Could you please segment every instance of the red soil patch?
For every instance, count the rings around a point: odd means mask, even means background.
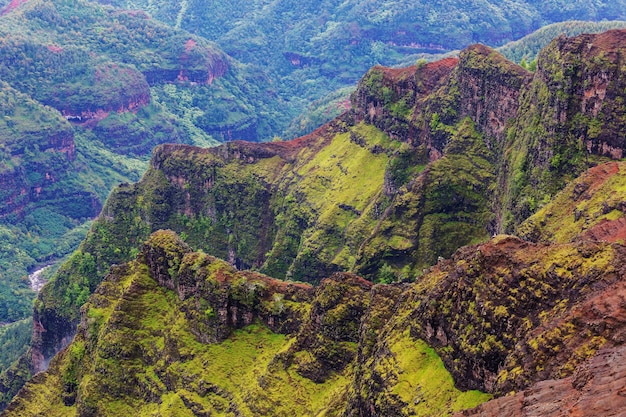
[[[0,13],[0,15],[4,15],[19,7],[21,5],[27,2],[27,0],[11,0],[11,1]]]
[[[626,242],[626,218],[623,217],[619,219],[610,221],[608,220],[603,220],[584,233],[583,237],[598,241],[617,242]]]
[[[287,295],[301,294],[302,295],[307,293],[311,294],[314,289],[312,285],[304,283],[287,282],[277,279],[252,271],[241,271],[241,275],[245,276],[250,281],[260,281],[264,283],[266,287],[268,295],[270,297],[277,293],[281,293]]]
[[[421,80],[423,89],[422,93],[427,93],[431,91],[442,82],[445,78],[449,76],[453,69],[457,66],[459,59],[455,58],[448,58],[427,64],[422,67],[417,69],[416,73],[416,77]]]
[[[585,190],[576,197],[576,202],[587,198],[587,196],[592,194],[614,175],[618,174],[620,170],[620,164],[617,162],[610,162],[590,168],[581,178],[583,180],[579,183],[585,185]]]
[[[597,51],[606,51],[615,52],[620,50],[626,47],[626,30],[611,30],[600,34],[592,35],[592,39],[591,48],[592,52]]]
[[[51,52],[58,53],[62,52],[64,50],[63,48],[56,45],[49,45],[48,44],[47,49],[51,51]]]
[[[416,70],[416,65],[402,68],[395,68],[383,67],[383,73],[386,77],[393,78],[404,78],[410,76],[414,74]]]
[[[430,71],[433,71],[443,69],[451,69],[455,67],[458,63],[459,59],[458,58],[450,57],[451,58],[447,58],[437,61],[426,64],[424,68],[426,68]]]
[[[197,44],[193,39],[189,39],[185,44],[185,52],[190,52]]]
[[[442,74],[448,74],[458,63],[460,59],[451,57],[440,60],[439,61],[431,62],[419,67],[419,68],[415,65],[403,68],[396,68],[380,67],[382,70],[385,78],[398,80],[407,78],[415,74],[419,74],[420,78],[424,77],[430,79],[435,78],[440,79]]]

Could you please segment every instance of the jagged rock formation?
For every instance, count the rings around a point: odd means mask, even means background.
[[[626,371],[624,367],[624,346],[617,348],[603,349],[586,364],[580,367],[573,376],[557,380],[547,380],[537,383],[527,390],[516,394],[488,402],[474,409],[454,414],[453,417],[465,417],[476,416],[487,417],[504,415],[513,417],[532,416],[540,416],[553,417],[567,415],[574,415],[583,417],[600,415],[609,417],[622,415],[626,406],[624,387],[626,383]]]
[[[374,285],[352,274],[337,273],[316,287],[280,281],[255,273],[238,271],[224,261],[193,251],[171,231],[158,231],[149,238],[135,261],[115,267],[83,308],[76,338],[52,363],[48,371],[38,374],[9,406],[2,416],[56,415],[115,416],[128,409],[142,414],[174,407],[176,416],[191,412],[202,415],[287,415],[297,410],[298,415],[371,416],[384,415],[450,415],[491,398],[476,391],[458,392],[436,354],[440,355],[459,390],[478,389],[498,395],[516,391],[516,396],[501,398],[460,415],[486,415],[508,409],[512,415],[543,415],[553,410],[558,399],[562,410],[596,410],[615,416],[624,397],[612,388],[624,378],[620,369],[607,372],[612,363],[619,363],[626,337],[626,315],[623,304],[626,248],[619,244],[591,242],[557,245],[533,244],[505,235],[485,244],[459,249],[452,258],[432,267],[416,284]]]
[[[138,185],[121,187],[112,194],[100,218],[84,246],[81,256],[93,257],[95,264],[87,276],[89,292],[94,290],[110,264],[130,260],[143,240],[154,230],[170,228],[184,234],[188,242],[241,268],[253,267],[272,276],[314,281],[340,270],[354,270],[371,279],[380,278],[383,267],[391,268],[391,278],[412,278],[460,246],[484,240],[516,218],[513,214],[521,201],[509,199],[515,192],[535,185],[533,179],[542,172],[557,182],[577,174],[586,160],[568,161],[567,169],[555,167],[545,155],[558,152],[548,147],[540,160],[519,152],[519,137],[531,137],[530,121],[552,120],[561,99],[539,88],[555,70],[556,55],[581,41],[577,37],[569,43],[556,40],[540,58],[538,71],[533,75],[482,45],[464,50],[458,62],[451,60],[398,70],[373,69],[363,79],[353,99],[353,110],[311,135],[286,143],[251,144],[238,142],[211,149],[164,145],[155,151],[149,171]],[[40,297],[53,301],[69,282],[61,278]],[[78,323],[76,296],[66,301],[68,321]],[[596,36],[601,40],[621,40],[621,31]],[[66,335],[47,333],[54,341],[43,346],[57,346]],[[604,149],[602,134],[587,151]],[[46,302],[36,308],[37,317],[43,319]],[[528,106],[537,116],[517,115]],[[44,348],[44,357],[49,357],[56,349]],[[596,65],[581,59],[584,69]],[[598,158],[590,152],[586,158],[589,163]],[[546,108],[540,111],[532,104],[536,101]],[[519,163],[526,167],[521,175],[517,170]],[[612,98],[601,105],[612,108]],[[534,193],[548,190],[537,186]],[[571,122],[565,117],[563,130]]]
[[[53,361],[49,371],[37,375],[3,415],[28,415],[37,412],[52,416],[75,412],[79,415],[117,416],[122,410],[131,408],[140,414],[174,407],[175,415],[191,411],[196,415],[315,415],[322,411],[339,416],[345,406],[344,395],[351,382],[356,351],[377,342],[371,335],[384,325],[392,309],[379,309],[390,297],[400,293],[399,288],[372,290],[372,284],[352,274],[335,274],[315,289],[305,284],[290,284],[253,273],[240,273],[225,262],[204,254],[193,252],[170,231],[160,231],[150,237],[136,261],[113,268],[84,309],[76,338],[63,354]],[[481,402],[476,394],[469,394],[452,409],[460,409]],[[448,375],[445,398],[453,400],[462,394],[452,386]],[[366,332],[360,325],[362,317],[368,317]],[[40,383],[50,388],[47,392],[39,391]],[[219,374],[232,368],[230,376]],[[436,372],[445,372],[440,364]]]
[[[280,356],[282,363],[309,381],[324,383],[336,372],[344,378],[342,399],[332,401],[344,415],[410,415],[428,409],[431,395],[407,391],[416,358],[399,353],[408,345],[410,353],[432,345],[460,388],[482,390],[498,396],[527,389],[542,380],[567,378],[599,350],[623,345],[623,312],[619,302],[602,304],[609,294],[622,294],[624,248],[618,243],[598,242],[602,223],[623,221],[618,163],[598,166],[564,191],[575,194],[576,209],[563,203],[564,216],[584,220],[589,233],[581,237],[577,231],[557,245],[527,243],[513,237],[500,237],[486,244],[457,250],[461,246],[487,240],[494,232],[514,228],[588,166],[618,156],[614,135],[622,129],[598,120],[618,121],[624,88],[620,88],[622,66],[615,48],[626,45],[624,32],[615,31],[600,35],[556,40],[540,54],[537,73],[532,74],[482,45],[470,47],[459,58],[397,70],[375,67],[363,79],[353,97],[353,109],[310,135],[293,141],[261,144],[234,142],[210,150],[170,144],[156,148],[146,176],[136,185],[123,185],[114,191],[82,247],[42,292],[36,305],[32,355],[35,369],[43,369],[47,361],[69,341],[78,323],[85,332],[84,316],[78,310],[113,265],[136,259],[144,263],[160,286],[176,292],[182,303],[197,292],[196,269],[185,270],[177,259],[186,258],[189,248],[174,244],[174,251],[151,242],[140,250],[144,241],[157,229],[174,229],[191,247],[224,259],[240,269],[252,268],[271,276],[316,282],[337,272],[353,271],[382,282],[415,280],[415,285],[373,286],[352,275],[339,275],[318,290],[350,295],[353,304],[340,297],[326,300],[308,298],[312,321],[291,317],[287,323],[263,311],[222,305],[222,321],[191,325],[190,332],[200,341],[220,343],[233,327],[258,321],[274,331],[297,338]],[[546,242],[560,217],[547,211],[518,227],[524,235]],[[616,193],[600,207],[593,191],[603,188],[584,179],[605,172],[609,191]],[[70,360],[66,352],[45,378],[52,378]],[[462,408],[449,397],[440,408],[447,414]],[[332,318],[341,330],[325,328],[325,321]],[[180,386],[165,383],[163,374],[157,378],[175,392]],[[428,270],[441,257],[452,257]],[[154,398],[167,394],[161,387]]]

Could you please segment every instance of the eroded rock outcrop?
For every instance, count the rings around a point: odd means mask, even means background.
[[[537,416],[554,417],[568,415],[584,417],[603,416],[610,417],[623,415],[626,405],[626,393],[623,389],[626,385],[626,347],[621,346],[616,348],[604,349],[579,368],[573,376],[556,380],[547,380],[539,382],[524,391],[488,402],[474,409],[455,414],[452,417],[494,417],[499,416],[524,417]]]
[[[316,287],[280,281],[257,273],[237,271],[225,261],[193,251],[172,231],[158,231],[149,237],[135,261],[114,267],[83,308],[75,340],[52,361],[49,370],[36,376],[2,415],[59,415],[71,409],[81,416],[112,414],[111,404],[145,410],[166,407],[175,399],[181,409],[208,414],[235,410],[244,415],[275,415],[296,409],[300,415],[364,416],[433,414],[447,415],[485,403],[456,416],[488,416],[508,413],[513,416],[560,415],[564,412],[618,415],[624,403],[622,386],[625,373],[622,365],[626,339],[625,272],[626,247],[618,244],[587,242],[558,245],[532,244],[510,236],[500,236],[488,243],[460,249],[451,259],[440,262],[414,284],[374,285],[353,274],[336,273]],[[479,388],[484,393],[458,389]]]
[[[459,246],[488,240],[492,233],[524,219],[568,179],[598,159],[593,147],[584,149],[585,160],[567,157],[568,164],[558,165],[569,152],[580,156],[578,145],[566,142],[551,143],[547,138],[567,138],[601,95],[574,111],[557,112],[567,101],[550,87],[581,82],[574,74],[559,74],[556,57],[581,40],[577,38],[566,42],[556,41],[545,51],[534,76],[486,48],[474,45],[456,60],[399,70],[372,69],[354,95],[355,108],[322,129],[293,142],[260,144],[234,143],[207,150],[173,144],[156,149],[150,168],[140,183],[117,188],[82,248],[93,257],[94,267],[85,275],[93,292],[111,264],[121,264],[135,258],[143,241],[155,230],[169,228],[182,234],[189,246],[223,258],[240,269],[252,267],[273,276],[315,282],[336,272],[354,270],[370,279],[390,282],[417,279],[417,284],[402,290],[403,304],[386,318],[404,331],[391,342],[358,335],[358,341],[331,338],[306,342],[324,352],[327,345],[339,347],[328,352],[334,359],[327,363],[298,346],[276,364],[301,364],[302,374],[319,381],[332,380],[329,363],[347,370],[346,358],[362,355],[361,369],[374,376],[375,384],[360,379],[350,390],[350,404],[381,404],[366,415],[411,409],[414,398],[391,396],[385,391],[390,381],[403,385],[401,357],[390,372],[383,363],[399,356],[400,347],[425,340],[435,348],[461,388],[479,388],[498,395],[527,388],[539,380],[565,378],[602,347],[619,346],[622,332],[621,306],[610,312],[597,304],[607,288],[617,290],[622,279],[623,246],[615,243],[581,241],[557,246],[533,244],[510,237],[455,252]],[[256,305],[222,300],[211,307],[220,321],[195,320],[192,331],[210,341],[222,340],[229,327],[245,326],[257,319],[276,331],[296,332],[299,321],[273,317]],[[199,294],[193,268],[184,270],[169,264],[153,270],[153,276],[188,304]],[[73,280],[68,279],[40,297],[39,311],[55,309],[55,297],[65,296]],[[75,296],[61,313],[68,323],[77,323],[80,296]],[[610,221],[617,221],[618,200],[593,209]],[[357,296],[363,302],[342,312],[348,317],[367,313],[373,300]],[[209,265],[213,261],[185,250],[180,253],[189,265]],[[54,346],[63,337],[40,332]],[[596,56],[585,57],[581,60],[591,69]],[[585,316],[586,307],[606,315]],[[442,257],[452,257],[427,272]],[[376,345],[365,349],[357,345],[362,342]],[[392,319],[392,315],[406,319],[402,324]],[[240,288],[245,299],[249,284]],[[584,183],[577,197],[585,196]],[[621,36],[607,35],[619,43]],[[323,323],[325,314],[314,314]],[[498,96],[507,98],[500,107]],[[310,372],[314,363],[321,371]]]

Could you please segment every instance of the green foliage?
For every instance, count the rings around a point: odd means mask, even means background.
[[[404,411],[409,415],[422,416],[443,416],[455,412],[474,407],[492,398],[492,396],[476,390],[463,392],[456,388],[454,382],[437,353],[422,340],[412,341],[407,331],[389,342],[391,351],[395,356],[397,368],[403,370],[399,374],[395,383],[391,388],[391,392],[399,396],[407,406]]]
[[[0,369],[5,370],[24,353],[30,341],[32,333],[32,321],[30,318],[26,318],[7,325],[0,326]]]
[[[59,269],[53,278],[40,294],[40,298],[45,304],[46,308],[53,308],[58,316],[66,316],[69,321],[75,321],[78,317],[78,309],[84,304],[91,293],[99,282],[96,266],[95,258],[88,252],[83,252],[79,250],[72,254],[69,258]]]
[[[52,361],[49,369],[28,385],[6,414],[10,417],[16,410],[29,415],[65,416],[87,411],[103,416],[114,416],[131,411],[138,415],[190,415],[205,412],[214,415],[230,415],[234,410],[241,416],[340,415],[349,411],[348,389],[361,386],[353,367],[356,363],[361,317],[378,312],[369,312],[369,286],[355,276],[345,275],[326,282],[310,301],[304,290],[297,296],[283,283],[259,276],[238,273],[223,262],[200,253],[186,254],[177,271],[178,277],[194,288],[187,299],[157,283],[141,259],[114,269],[83,309],[82,327],[68,348]],[[489,398],[485,394],[461,392],[453,388],[452,380],[434,351],[420,342],[416,343],[390,326],[389,351],[393,356],[392,366],[401,376],[397,381],[389,380],[391,391],[412,409],[415,382],[425,385],[420,400],[427,402],[432,411],[443,415],[473,406]],[[270,310],[275,321],[285,317],[302,325],[293,333],[284,334],[273,332],[262,323]],[[146,256],[158,247],[170,250],[176,238],[170,231],[153,234],[147,243]],[[306,364],[318,364],[333,369],[320,381],[304,375]],[[198,321],[211,323],[206,329],[213,332],[227,321],[226,333],[208,343]],[[228,318],[205,313],[224,303],[235,309]],[[252,316],[256,323],[235,330],[236,320]],[[280,303],[283,308],[267,310],[266,302]]]
[[[397,278],[394,271],[392,267],[385,263],[380,269],[378,274],[377,281],[380,283],[386,284],[390,284],[396,281],[398,279]]]
[[[11,400],[31,377],[31,365],[30,355],[26,354],[21,355],[17,360],[12,362],[11,366],[0,374],[0,408],[4,409]],[[17,350],[24,349],[24,346],[11,346],[12,351],[7,352],[6,359],[10,355],[15,354]],[[17,325],[18,327],[22,327],[24,325]],[[28,319],[27,320],[32,323],[32,320]]]
[[[287,138],[300,137],[310,133],[317,128],[327,123],[344,112],[349,108],[349,96],[353,93],[354,87],[345,87],[332,92],[321,98],[314,101],[305,109],[291,121],[290,125],[283,135]]]
[[[535,72],[537,63],[536,59],[540,50],[547,46],[553,39],[562,34],[569,37],[575,36],[584,33],[599,33],[613,29],[621,29],[626,28],[626,21],[604,21],[596,22],[572,20],[558,23],[555,23],[545,26],[530,34],[518,40],[513,41],[497,49],[501,53],[513,62],[520,62],[520,65],[529,70]]]
[[[440,257],[449,257],[459,246],[480,242],[489,238],[487,227],[494,215],[490,205],[491,196],[495,185],[495,155],[487,148],[483,136],[478,133],[473,122],[467,118],[461,121],[455,126],[447,126],[434,116],[436,127],[450,137],[443,157],[431,163],[424,169],[427,158],[422,151],[402,148],[396,158],[390,161],[391,172],[389,176],[401,191],[392,204],[390,213],[380,222],[375,237],[366,241],[359,255],[359,272],[373,279],[377,278],[382,270],[392,266],[399,279],[411,279],[425,268],[437,262]],[[420,181],[408,182],[420,177]]]
[[[605,222],[618,221],[623,217],[620,205],[626,191],[626,181],[623,164],[615,165],[611,163],[592,168],[570,183],[547,204],[539,209],[536,213],[522,223],[516,230],[519,235],[527,239],[535,241],[552,241],[562,243],[570,242],[582,234]],[[619,237],[618,232],[615,237]]]
[[[317,119],[318,115],[301,117],[312,103],[341,88],[351,86],[372,66],[378,64],[393,66],[413,64],[419,58],[433,59],[433,53],[439,54],[460,49],[474,43],[498,46],[527,35],[541,26],[570,19],[595,20],[625,18],[622,1],[593,6],[581,2],[564,7],[558,2],[517,1],[504,5],[495,1],[448,2],[444,4],[425,4],[402,0],[381,2],[359,0],[295,3],[291,0],[279,0],[269,7],[262,1],[216,1],[209,10],[196,1],[175,2],[147,0],[100,0],[105,4],[111,4],[120,8],[142,10],[173,27],[185,29],[215,41],[227,52],[271,80],[270,97],[258,110],[265,113],[279,104],[282,114],[276,112],[282,119],[273,134],[289,139],[318,126],[308,125],[309,117]],[[569,26],[561,24],[559,31]]]

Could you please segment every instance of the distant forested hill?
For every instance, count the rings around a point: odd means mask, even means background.
[[[592,21],[626,19],[626,0],[593,1],[472,0],[468,1],[450,0],[435,2],[400,0],[381,1],[369,0],[227,0],[218,0],[208,3],[201,0],[98,0],[122,8],[144,10],[154,17],[173,26],[183,28],[216,42],[229,54],[270,74],[281,97],[290,104],[289,110],[294,118],[311,102],[338,88],[354,84],[368,68],[376,64],[393,65],[408,63],[407,56],[413,57],[413,62],[426,53],[439,53],[460,49],[473,43],[499,46],[520,38],[548,24],[574,19]],[[307,131],[299,131],[292,126],[287,137]]]
[[[497,49],[509,59],[515,62],[520,62],[523,60],[530,62],[535,59],[540,50],[546,46],[555,38],[560,35],[564,35],[569,37],[578,35],[584,33],[600,33],[608,30],[626,28],[626,21],[603,21],[599,22],[577,21],[568,21],[564,22],[556,23],[544,27],[518,40],[510,42]]]

